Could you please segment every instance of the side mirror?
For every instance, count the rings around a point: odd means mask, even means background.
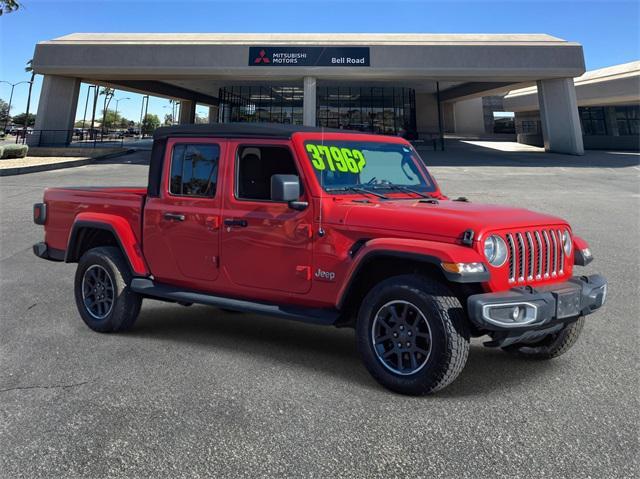
[[[290,208],[297,210],[304,210],[308,206],[308,202],[299,201],[300,191],[300,184],[299,177],[296,175],[276,174],[271,177],[271,201],[287,202]]]

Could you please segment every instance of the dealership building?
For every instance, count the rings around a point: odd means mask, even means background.
[[[39,144],[47,144],[47,131],[73,130],[81,82],[181,101],[179,123],[194,123],[196,105],[208,106],[210,122],[272,122],[311,125],[405,135],[411,138],[425,138],[441,135],[443,131],[463,133],[474,128],[482,98],[500,95],[519,88],[534,87],[542,143],[548,151],[581,155],[584,149],[574,79],[585,72],[582,45],[543,34],[456,34],[82,34],[69,35],[37,44],[33,61],[34,72],[44,75],[35,128]]]
[[[588,149],[640,150],[640,60],[587,72],[574,80],[579,116],[582,128],[584,146]],[[533,86],[509,92],[504,98],[503,107],[515,113],[515,123],[518,134],[517,138],[519,142],[537,146],[544,144],[537,87]]]

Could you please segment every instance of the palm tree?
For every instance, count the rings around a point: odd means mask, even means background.
[[[31,78],[29,82],[28,98],[26,108],[26,112],[25,117],[26,119],[23,130],[23,138],[26,143],[26,136],[28,125],[29,112],[33,85],[35,77],[35,73],[33,69],[33,58],[27,61],[25,68],[25,72],[31,73]]]
[[[106,122],[106,116],[109,104],[115,93],[115,89],[111,88],[103,87],[99,94],[105,96],[104,103],[103,115],[103,119],[101,127],[102,132],[104,133],[104,129]]]
[[[16,0],[0,0],[0,16],[1,16],[5,13],[10,13],[20,8],[21,4]]]

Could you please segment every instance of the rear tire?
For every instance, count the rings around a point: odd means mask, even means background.
[[[390,390],[406,395],[424,395],[443,389],[455,379],[465,366],[469,349],[469,335],[462,306],[456,297],[443,285],[426,277],[415,275],[403,275],[390,278],[380,283],[367,294],[360,307],[356,328],[358,350],[367,369],[378,382]]]
[[[132,327],[138,317],[142,301],[142,297],[130,290],[129,286],[132,276],[129,266],[121,251],[115,247],[98,247],[89,250],[80,258],[75,277],[75,284],[74,291],[77,308],[84,322],[93,330],[99,332],[116,332],[128,330]]]
[[[525,357],[544,360],[552,359],[561,355],[568,351],[576,342],[583,328],[585,319],[581,316],[578,320],[566,326],[558,332],[548,336],[536,343],[530,344],[514,344],[501,348],[505,351]]]

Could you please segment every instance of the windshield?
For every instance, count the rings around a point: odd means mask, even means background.
[[[364,187],[370,190],[402,190],[397,186],[422,192],[433,192],[436,188],[420,158],[414,150],[406,145],[393,143],[342,141],[327,140],[323,141],[305,141],[305,148],[308,158],[321,185],[328,192],[347,192]]]

